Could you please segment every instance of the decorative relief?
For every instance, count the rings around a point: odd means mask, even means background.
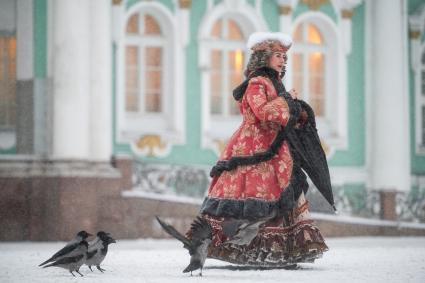
[[[161,140],[161,136],[157,135],[144,135],[135,142],[135,146],[137,150],[146,153],[142,155],[152,156],[156,156],[158,151],[164,151],[166,148],[166,143]]]
[[[325,4],[329,3],[329,0],[302,0],[302,2],[306,5],[312,10],[319,10],[320,7]]]
[[[281,6],[279,7],[280,15],[289,15],[292,11],[292,10],[291,6]]]
[[[182,9],[189,9],[191,8],[192,0],[179,0],[179,7]]]
[[[420,31],[418,30],[409,30],[409,35],[410,39],[419,39],[420,37]]]
[[[135,161],[133,169],[133,187],[135,191],[138,191],[166,196],[188,197],[195,199],[202,200],[204,197],[208,188],[210,178],[209,177],[209,168],[205,168],[188,166],[166,165],[160,165],[146,164],[139,161]]]
[[[341,14],[342,18],[347,19],[351,19],[353,16],[353,10],[343,9],[342,11],[341,9]]]
[[[343,215],[379,219],[380,217],[380,195],[379,191],[362,188],[348,188],[340,185],[338,186],[333,186],[334,200],[339,214]],[[408,192],[401,192],[396,194],[396,213],[398,221],[417,222],[425,223],[425,188],[415,188]],[[329,205],[323,198],[316,188],[310,183],[310,187],[307,194],[307,199],[309,200],[311,211],[318,212],[328,213],[332,214],[333,212]]]

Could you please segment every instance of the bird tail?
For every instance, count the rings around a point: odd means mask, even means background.
[[[172,226],[164,222],[157,216],[156,217],[156,218],[158,222],[165,231],[170,235],[182,242],[185,246],[186,247],[190,247],[191,245],[190,241],[183,235]]]
[[[42,266],[54,260],[51,258],[49,258],[49,259],[38,265],[39,266],[41,267]]]
[[[190,262],[190,263],[183,271],[183,273],[191,272],[198,269],[202,267],[200,263],[201,262],[195,261],[197,262]]]
[[[43,268],[52,267],[50,266],[55,266],[55,262],[52,263],[44,266],[43,267]]]

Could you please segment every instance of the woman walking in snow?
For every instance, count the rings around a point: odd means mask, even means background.
[[[211,171],[212,181],[200,211],[202,218],[207,220],[213,231],[212,241],[208,249],[208,257],[239,264],[280,267],[295,267],[298,262],[312,262],[328,249],[319,231],[309,216],[308,203],[304,196],[308,187],[306,176],[300,168],[301,158],[287,138],[288,130],[301,128],[310,115],[314,116],[309,105],[298,99],[296,90],[286,91],[281,80],[284,74],[287,60],[286,54],[292,43],[291,37],[281,33],[255,33],[249,37],[248,48],[252,51],[245,74],[248,79],[235,89],[233,94],[239,105],[244,121],[230,139],[216,166]],[[191,237],[191,230],[186,234]]]

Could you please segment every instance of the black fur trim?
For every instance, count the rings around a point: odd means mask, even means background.
[[[278,200],[274,201],[267,201],[262,199],[252,198],[241,200],[216,198],[206,197],[200,209],[200,213],[221,217],[229,217],[237,219],[256,219],[268,217],[276,210],[280,215],[287,211],[291,211],[295,206],[295,196],[293,186],[289,185],[281,194]]]

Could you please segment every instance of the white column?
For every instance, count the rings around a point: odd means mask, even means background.
[[[90,102],[90,158],[96,160],[108,161],[112,153],[112,87],[112,83],[111,34],[111,1],[97,0],[90,0],[90,29],[91,33],[90,44]]]
[[[377,0],[371,1],[372,14],[371,31],[373,43],[371,45],[371,62],[366,62],[366,68],[371,68],[371,99],[372,103],[371,112],[372,123],[371,152],[371,165],[372,171],[371,182],[372,188],[405,191],[410,190],[410,156],[408,103],[409,99],[407,83],[407,57],[405,48],[406,34],[406,13],[404,0]]]
[[[89,158],[89,133],[90,71],[90,17],[95,16],[90,14],[90,1],[84,0],[62,0],[60,1],[51,1],[52,5],[52,55],[51,53],[53,83],[52,87],[53,107],[53,157],[58,158]]]

